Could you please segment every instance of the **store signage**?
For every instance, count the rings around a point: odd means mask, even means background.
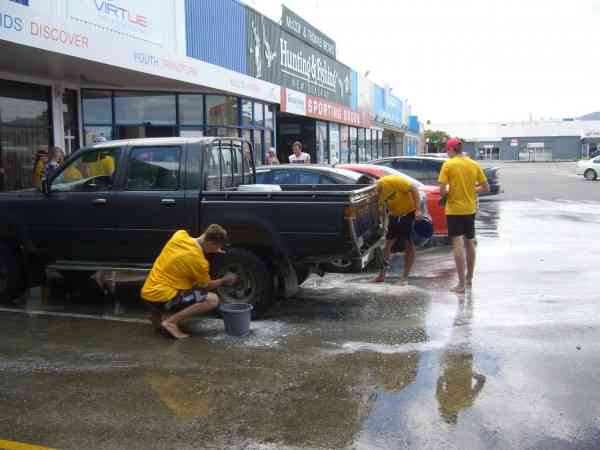
[[[350,106],[352,98],[351,77],[351,70],[325,54],[282,29],[279,25],[250,8],[246,7],[247,64],[247,74],[256,78],[260,79],[316,97],[321,97],[330,101]]]
[[[95,12],[102,2],[98,0],[49,0],[32,2],[30,8],[24,8],[12,2],[7,2],[0,7],[0,39],[5,41],[77,58],[135,71],[245,96],[271,103],[279,103],[281,94],[279,86],[230,70],[182,55],[163,45],[158,45],[145,39],[131,38],[131,34],[115,31],[114,27],[100,26]],[[144,0],[147,7],[142,14],[148,18],[148,29],[162,22],[155,21],[156,12],[160,10],[159,6],[174,5],[166,0]],[[141,3],[137,0],[122,0],[122,4],[134,15]],[[77,12],[92,11],[86,21],[77,19]],[[127,25],[143,28],[138,23]],[[163,16],[172,11],[168,7]],[[169,32],[165,31],[165,40]]]
[[[282,88],[281,91],[281,110],[288,113],[304,116],[306,115],[306,94],[290,89]]]
[[[338,103],[330,102],[320,97],[308,96],[300,92],[284,88],[281,89],[281,111],[283,112],[311,117],[316,119],[344,124],[362,128],[369,128],[371,124],[370,121],[370,116],[367,112],[354,110],[347,106]]]
[[[162,44],[164,39],[161,27],[163,19],[163,9],[166,5],[164,1],[158,0],[80,0],[68,2],[68,13],[71,19],[76,20],[120,34],[137,39],[148,41],[157,44]]]
[[[307,22],[288,8],[282,5],[282,27],[291,34],[335,59],[336,57],[336,43],[318,30],[313,27]]]

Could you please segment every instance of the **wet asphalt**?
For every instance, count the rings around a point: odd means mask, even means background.
[[[196,318],[186,325],[195,337],[177,343],[154,334],[132,290],[119,289],[114,299],[88,294],[76,299],[42,299],[37,291],[23,305],[0,308],[0,439],[63,449],[600,449],[600,395],[597,378],[600,356],[599,256],[600,184],[574,177],[574,164],[501,164],[501,171],[505,194],[482,200],[478,220],[478,267],[472,291],[461,297],[447,291],[455,281],[449,248],[434,248],[420,252],[409,288],[392,285],[401,270],[401,256],[395,261],[389,285],[371,285],[372,274],[311,276],[295,299],[277,302],[268,310],[266,318],[252,323],[252,334],[243,340],[226,336],[220,319]]]

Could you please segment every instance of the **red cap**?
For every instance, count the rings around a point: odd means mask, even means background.
[[[450,138],[446,143],[444,148],[446,149],[444,150],[450,150],[450,149],[454,150],[458,148],[459,148],[462,143],[460,139],[458,138]]]

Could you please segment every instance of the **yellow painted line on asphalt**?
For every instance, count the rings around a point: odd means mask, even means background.
[[[3,440],[0,439],[0,450],[58,450],[52,448],[22,443],[17,442],[13,441]]]

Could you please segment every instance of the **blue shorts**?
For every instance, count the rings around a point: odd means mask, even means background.
[[[164,312],[175,313],[195,304],[197,304],[205,302],[208,294],[206,292],[198,290],[188,290],[184,291],[181,291],[172,299],[166,302],[153,302],[146,300],[143,301],[155,311]]]

